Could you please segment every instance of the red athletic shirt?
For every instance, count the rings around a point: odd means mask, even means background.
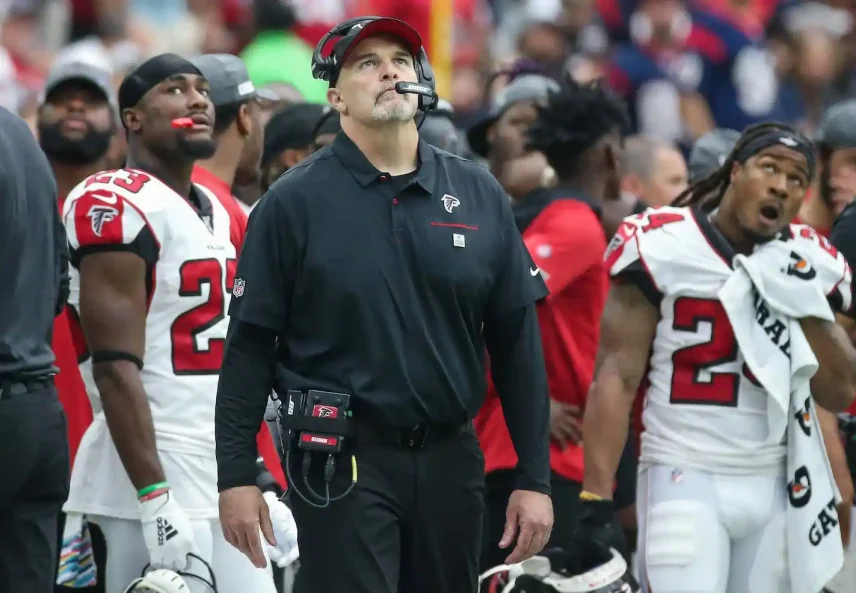
[[[588,204],[572,199],[557,199],[548,204],[523,232],[523,238],[534,262],[541,270],[550,294],[537,308],[550,394],[553,399],[584,408],[588,391],[592,381],[600,331],[600,320],[609,285],[608,276],[602,260],[606,247],[606,240],[599,219]],[[488,379],[488,392],[484,405],[474,421],[484,454],[486,473],[516,467],[517,459],[507,429],[497,391]],[[556,474],[581,483],[583,476],[583,451],[581,446],[570,444],[564,449],[551,440],[551,468]]]
[[[70,310],[67,306],[54,320],[52,346],[59,372],[55,379],[56,388],[67,419],[67,430],[70,459],[72,465],[83,435],[93,418],[92,410],[80,371],[78,362],[87,350],[80,334],[75,338],[72,332],[72,326],[79,328],[79,324],[71,324],[69,318]],[[61,214],[64,203],[64,198],[59,201],[59,209]]]
[[[232,193],[229,185],[200,166],[195,165],[192,172],[192,182],[201,185],[213,193],[218,199],[229,215],[230,221],[230,237],[238,255],[240,254],[246,231],[248,219],[247,214],[241,209]],[[257,446],[267,468],[282,487],[286,484],[279,457],[266,423],[257,435]]]

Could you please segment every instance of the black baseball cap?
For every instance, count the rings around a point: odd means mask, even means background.
[[[381,35],[387,35],[402,41],[409,53],[414,57],[418,56],[422,48],[422,40],[420,35],[412,26],[401,20],[388,17],[366,17],[367,22],[355,24],[347,34],[336,41],[331,52],[336,58],[337,70],[330,79],[330,86],[333,87],[338,77],[339,71],[353,49],[362,41],[370,37]]]
[[[108,102],[115,105],[115,98],[111,83],[111,76],[109,71],[105,70],[84,62],[66,62],[55,65],[49,73],[42,93],[39,98],[39,104],[43,104],[54,91],[63,84],[74,81],[88,85],[100,92]]]
[[[561,89],[559,83],[551,78],[540,74],[523,74],[513,80],[496,94],[493,99],[487,116],[469,129],[467,133],[467,137],[471,150],[482,157],[486,157],[489,149],[487,138],[488,129],[501,117],[504,112],[516,103],[528,101],[539,103],[545,102],[551,93],[557,92]]]
[[[309,147],[314,139],[314,131],[320,120],[329,106],[311,103],[297,103],[285,107],[274,114],[265,127],[264,134],[264,148],[261,166],[266,166],[285,150],[292,149],[301,149]]]
[[[258,98],[277,102],[278,96],[266,89],[256,89],[250,78],[246,65],[241,58],[230,54],[204,54],[189,59],[191,63],[195,66],[210,85],[209,98],[215,107],[244,102],[248,100]]]
[[[694,182],[706,177],[719,168],[725,161],[739,140],[741,134],[733,129],[717,128],[702,135],[693,145],[690,152],[688,164],[690,182]]]

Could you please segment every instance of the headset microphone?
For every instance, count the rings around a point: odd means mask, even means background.
[[[437,94],[430,85],[410,82],[399,82],[395,84],[395,91],[400,94],[415,94],[427,97],[432,100],[436,105]]]

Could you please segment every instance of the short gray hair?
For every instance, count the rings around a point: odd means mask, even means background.
[[[637,135],[629,137],[625,141],[622,156],[623,174],[628,175],[635,175],[646,182],[654,176],[656,169],[656,160],[658,152],[662,149],[669,150],[674,148],[671,144],[648,136]]]

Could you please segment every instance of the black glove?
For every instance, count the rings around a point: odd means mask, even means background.
[[[612,500],[589,500],[581,502],[573,537],[573,542],[570,557],[572,562],[580,564],[573,568],[581,573],[603,564],[611,559],[611,554],[607,551],[612,548],[619,552],[630,565],[625,536],[617,520],[616,512]]]

